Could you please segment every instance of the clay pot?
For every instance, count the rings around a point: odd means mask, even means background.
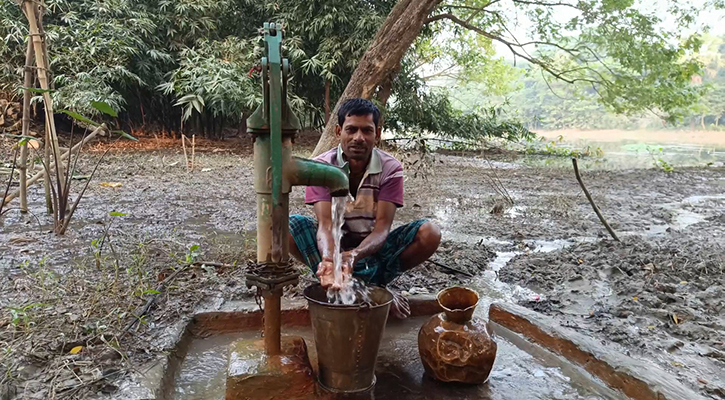
[[[418,337],[419,352],[426,372],[435,379],[446,382],[458,382],[474,384],[479,384],[486,381],[490,373],[496,357],[497,346],[485,322],[472,316],[480,298],[477,293],[471,289],[460,287],[451,287],[440,292],[437,296],[438,303],[445,311],[432,317],[421,327]]]

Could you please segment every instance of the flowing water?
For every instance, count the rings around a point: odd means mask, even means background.
[[[342,251],[341,247],[342,229],[344,222],[344,217],[347,197],[332,197],[332,223],[334,246],[334,253],[333,257],[334,265],[333,284],[328,290],[327,296],[330,303],[337,304],[354,304],[356,297],[352,279],[343,276],[342,265]]]

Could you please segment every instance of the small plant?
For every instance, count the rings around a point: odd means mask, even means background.
[[[119,212],[110,212],[108,213],[112,218],[106,225],[102,235],[99,239],[95,239],[91,241],[91,246],[94,252],[93,253],[96,264],[96,268],[99,270],[101,269],[102,257],[101,258],[103,247],[106,242],[108,237],[108,233],[114,220],[113,218],[119,217],[126,216],[127,214]],[[118,260],[116,260],[116,266],[118,270]],[[110,240],[109,243],[110,246]]]
[[[674,172],[674,167],[669,162],[665,161],[662,157],[664,154],[663,148],[654,149],[648,146],[647,149],[648,152],[652,158],[654,167],[659,169],[666,173],[670,173]]]
[[[35,324],[34,323],[31,318],[30,312],[33,308],[40,307],[44,307],[48,304],[37,303],[33,303],[20,308],[10,307],[9,309],[11,316],[11,324],[16,327],[21,327],[28,328]]]
[[[41,163],[48,181],[46,183],[49,190],[46,199],[49,213],[53,214],[54,228],[55,235],[63,235],[67,229],[74,213],[98,168],[108,151],[104,152],[96,163],[85,184],[77,195],[75,201],[71,201],[70,191],[73,178],[84,144],[98,133],[107,130],[106,126],[93,121],[75,112],[67,110],[61,110],[57,112],[65,114],[80,123],[88,127],[95,127],[94,131],[88,134],[89,128],[85,129],[81,139],[77,144],[73,145],[74,130],[72,126],[70,140],[71,148],[62,155],[55,132],[52,132],[45,158],[34,148]],[[106,103],[92,100],[91,104],[94,109],[115,118],[118,114]],[[122,131],[112,131],[119,135],[119,139],[123,137],[134,140],[138,140]],[[43,92],[45,95],[54,91],[49,89],[44,90],[32,88],[23,88],[33,92]],[[7,196],[7,188],[2,202],[8,202],[17,195],[17,193]],[[23,136],[16,136],[21,139],[19,146],[27,143],[31,137]],[[2,211],[2,205],[0,205],[0,214]],[[12,166],[15,168],[15,159]]]
[[[185,257],[185,263],[187,264],[191,264],[195,262],[200,254],[200,250],[199,252],[200,246],[198,245],[192,245],[188,250]]]
[[[657,166],[665,172],[668,173],[674,172],[674,167],[669,163],[661,159],[658,159],[656,163],[656,167]]]

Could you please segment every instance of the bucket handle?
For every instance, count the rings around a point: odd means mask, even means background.
[[[366,313],[370,311],[371,307],[369,303],[367,302],[362,302],[358,307],[357,312],[362,313]]]

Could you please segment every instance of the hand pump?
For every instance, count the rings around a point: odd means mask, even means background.
[[[289,227],[289,194],[293,185],[327,186],[333,196],[347,196],[349,187],[348,176],[336,166],[291,156],[292,139],[300,131],[300,122],[290,107],[287,96],[288,79],[292,72],[290,64],[286,58],[282,58],[282,31],[280,26],[274,23],[265,23],[263,27],[265,54],[261,61],[263,101],[247,121],[247,129],[254,139],[254,163],[255,173],[254,184],[257,195],[257,264],[246,274],[247,286],[257,288],[258,293],[264,300],[264,343],[267,354],[276,355],[280,354],[281,324],[281,298],[284,287],[297,284],[298,274],[290,266],[288,235]]]

